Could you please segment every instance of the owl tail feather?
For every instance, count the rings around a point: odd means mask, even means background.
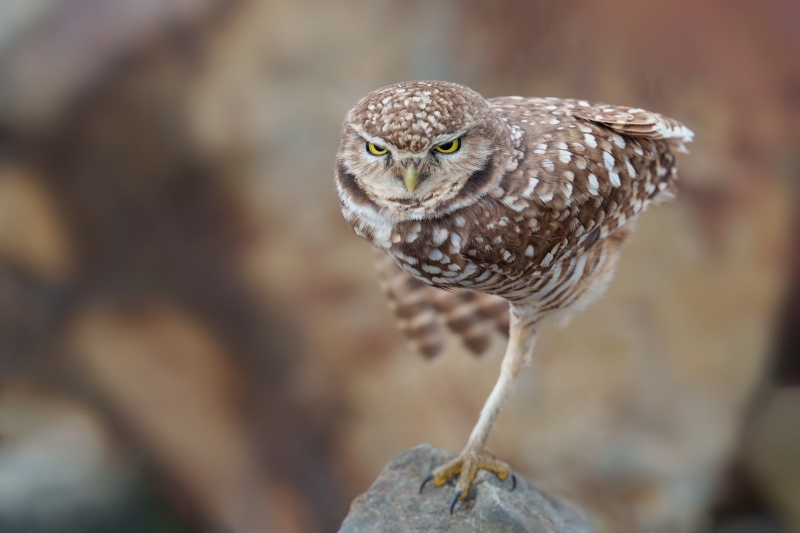
[[[489,347],[493,330],[507,335],[509,326],[508,303],[500,297],[464,290],[446,291],[424,284],[402,269],[384,251],[378,251],[376,263],[389,304],[398,322],[399,329],[425,358],[432,358],[442,352],[445,342],[445,332],[447,328],[457,335],[465,347],[476,355],[482,354]]]

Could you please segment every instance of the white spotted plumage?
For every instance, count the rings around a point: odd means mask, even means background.
[[[442,324],[456,333],[477,354],[486,348],[491,330],[510,328],[510,339],[501,375],[460,459],[471,460],[482,452],[490,428],[517,373],[531,358],[536,327],[546,318],[564,318],[598,296],[611,277],[619,252],[631,229],[631,223],[652,202],[669,196],[677,175],[673,151],[684,151],[694,134],[677,121],[637,108],[554,98],[501,97],[488,100],[465,86],[444,82],[407,82],[379,89],[364,97],[346,116],[336,166],[336,182],[343,214],[356,233],[387,253],[379,262],[389,297],[403,332],[429,357],[442,350]],[[366,142],[386,149],[380,157],[365,150]],[[441,143],[454,150],[437,150]]]

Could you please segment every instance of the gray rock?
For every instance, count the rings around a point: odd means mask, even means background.
[[[449,514],[449,504],[455,488],[447,485],[438,489],[429,483],[421,495],[418,491],[421,481],[436,467],[453,458],[452,454],[424,444],[398,455],[382,472],[367,492],[354,499],[349,513],[341,527],[340,533],[367,533],[371,532],[392,533],[421,531],[430,532],[475,532],[564,533],[592,533],[594,529],[585,514],[578,509],[537,488],[518,475],[514,491],[510,479],[501,482],[492,474],[481,469],[466,500],[457,503],[453,515]]]

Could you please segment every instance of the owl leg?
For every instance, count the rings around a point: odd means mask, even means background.
[[[458,457],[436,469],[425,480],[420,488],[420,493],[428,481],[432,481],[436,487],[443,486],[451,477],[459,475],[451,507],[451,514],[456,501],[465,499],[478,471],[482,469],[495,473],[501,481],[512,475],[509,466],[498,460],[487,450],[485,445],[494,422],[511,391],[516,377],[523,368],[531,361],[535,337],[535,322],[519,315],[512,306],[510,316],[510,330],[509,343],[502,363],[500,375],[482,410],[478,421],[464,449]]]

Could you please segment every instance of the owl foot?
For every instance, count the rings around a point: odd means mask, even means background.
[[[474,450],[466,450],[456,458],[436,469],[424,479],[419,490],[420,495],[428,481],[433,481],[434,486],[439,487],[444,486],[453,476],[458,476],[453,497],[450,506],[450,513],[452,514],[456,503],[467,498],[471,486],[480,468],[494,473],[502,481],[510,476],[512,481],[512,491],[516,486],[516,478],[507,464],[496,459],[485,448]]]

